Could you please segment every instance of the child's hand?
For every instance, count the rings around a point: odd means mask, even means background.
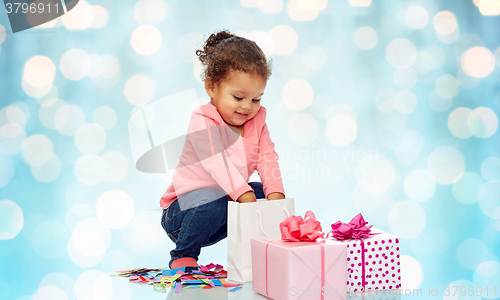
[[[256,202],[256,197],[253,191],[248,191],[240,196],[237,200],[238,202],[243,203],[252,202]]]
[[[281,193],[276,192],[274,193],[270,193],[267,198],[269,200],[274,200],[285,199],[285,196]]]

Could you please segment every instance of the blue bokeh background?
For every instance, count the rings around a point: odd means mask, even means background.
[[[159,200],[171,180],[168,174],[145,174],[136,170],[127,126],[133,113],[166,96],[194,88],[202,104],[209,101],[200,79],[201,69],[194,53],[211,33],[224,29],[255,40],[273,60],[273,71],[261,104],[268,109],[267,123],[280,160],[286,196],[296,198],[296,212],[301,215],[312,209],[325,230],[338,219],[346,223],[360,211],[370,224],[400,237],[404,289],[428,289],[440,286],[440,299],[446,285],[489,288],[487,299],[500,298],[500,142],[498,128],[500,102],[500,2],[496,1],[447,1],[345,0],[181,1],[143,0],[138,1],[82,0],[74,10],[46,25],[12,34],[6,11],[0,9],[0,299],[81,299],[98,295],[103,299],[128,299],[140,297],[125,285],[110,281],[107,275],[117,270],[138,267],[165,268],[173,245],[161,228]],[[226,241],[203,250],[199,263],[226,263]],[[176,116],[166,111],[160,117],[174,120]],[[256,173],[250,181],[260,180]],[[476,294],[469,299],[482,299]]]

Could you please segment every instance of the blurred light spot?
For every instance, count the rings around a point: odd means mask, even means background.
[[[283,7],[283,1],[281,0],[262,0],[258,1],[258,6],[262,13],[272,14],[276,14],[280,13]]]
[[[500,47],[496,49],[494,53],[495,61],[497,66],[500,67]]]
[[[27,83],[36,88],[42,88],[51,85],[54,79],[56,69],[54,64],[51,59],[45,56],[41,56],[37,55],[29,59],[26,64],[24,68],[23,78],[25,79]]]
[[[485,107],[478,107],[470,112],[467,122],[468,128],[473,135],[480,138],[488,138],[492,136],[497,131],[498,127],[498,117],[492,109]]]
[[[367,7],[371,5],[372,0],[349,0],[349,4],[354,7]]]
[[[391,161],[385,157],[377,153],[376,155],[373,154],[365,155],[356,168],[360,171],[355,175],[361,187],[370,193],[382,193],[387,191],[393,185],[396,180],[396,173],[393,165]]]
[[[66,225],[70,231],[73,231],[76,227],[79,222],[86,218],[90,217],[95,216],[95,213],[94,208],[89,205],[80,203],[79,203],[70,207],[70,208],[67,212],[65,218]],[[89,201],[92,202],[97,202],[95,201]]]
[[[390,65],[397,69],[405,69],[411,67],[415,63],[417,56],[417,51],[415,47],[412,42],[406,39],[401,38],[397,38],[389,43],[386,49],[385,56]]]
[[[134,75],[125,83],[124,94],[128,102],[134,105],[142,106],[146,104],[152,100],[155,94],[155,86],[149,77],[142,75]]]
[[[454,33],[458,28],[458,26],[456,18],[454,14],[448,11],[441,11],[434,16],[433,22],[434,28],[437,33],[441,35],[450,35]]]
[[[305,64],[309,69],[316,70],[323,68],[326,63],[327,59],[327,55],[324,49],[319,46],[310,46],[304,51],[303,55],[303,59]]]
[[[155,53],[160,49],[162,42],[162,35],[160,31],[155,27],[151,25],[141,25],[133,31],[130,42],[134,51],[141,55],[151,55]]]
[[[314,92],[312,88],[307,81],[295,79],[288,82],[284,85],[281,96],[282,100],[286,107],[294,111],[300,111],[305,109],[311,105],[314,96]]]
[[[466,50],[475,46],[484,46],[484,42],[482,40],[478,35],[470,33],[462,33],[459,38],[453,45],[453,53],[454,53],[456,57],[460,57]]]
[[[408,8],[405,13],[405,19],[406,23],[410,28],[415,29],[421,29],[425,28],[428,22],[429,18],[427,10],[423,7],[419,5],[415,5]]]
[[[56,18],[52,20],[34,27],[35,28],[54,28],[61,27],[63,23],[62,24],[61,18]],[[36,14],[28,14],[27,17],[27,19],[30,24],[35,24],[33,23],[37,22],[37,18]]]
[[[447,74],[443,74],[436,80],[435,85],[435,90],[437,94],[441,97],[445,99],[449,99],[454,98],[457,94],[459,90],[459,85],[457,80],[454,76]]]
[[[53,144],[49,138],[45,135],[35,134],[27,138],[24,143],[22,153],[23,157],[28,164],[32,166],[42,166],[50,161],[52,157],[53,153]]]
[[[499,209],[500,205],[500,181],[494,180],[495,181],[490,181],[483,185],[483,186],[479,192],[479,205],[482,212],[487,216],[492,219],[494,219],[498,217],[496,214]]]
[[[107,23],[109,19],[109,14],[107,10],[102,6],[98,5],[94,5],[92,6],[93,14],[92,22],[90,26],[92,28],[103,28]]]
[[[466,74],[472,77],[483,78],[487,76],[493,72],[495,64],[495,58],[489,49],[482,47],[472,47],[462,54],[461,59],[461,66]]]
[[[131,222],[126,226],[120,230],[121,239],[124,245],[129,249],[135,252],[142,252],[157,249],[162,252],[161,247],[168,239],[165,238],[165,232],[162,227],[157,225],[160,214],[150,211],[146,211],[142,212],[136,213]],[[143,228],[148,228],[148,234],[144,234]]]
[[[497,286],[500,281],[500,265],[499,261],[493,260],[489,260],[491,261],[486,261],[482,263],[478,266],[474,272],[473,277],[474,285],[482,287],[484,289],[488,288],[489,291],[495,291]],[[497,295],[484,293],[482,296],[487,299],[493,299],[497,298]]]
[[[457,280],[444,287],[444,291],[450,291],[449,295],[443,295],[443,300],[480,300],[482,299],[479,294],[471,291],[475,291],[476,286],[468,280]],[[467,290],[472,292],[470,295],[467,295]],[[481,290],[483,294],[487,291]],[[463,292],[461,294],[460,288]]]
[[[408,200],[409,201],[402,201],[395,204],[391,209],[389,213],[389,225],[393,233],[400,238],[405,239],[412,239],[420,235],[425,227],[426,223],[426,215],[424,210],[421,206],[416,203],[412,201]]]
[[[48,183],[53,181],[59,177],[61,170],[61,161],[55,153],[52,153],[50,159],[44,164],[40,166],[34,165],[31,166],[30,170],[32,174],[36,180],[41,182]]]
[[[41,123],[47,128],[56,130],[57,128],[54,122],[55,120],[55,116],[59,109],[66,105],[64,101],[60,99],[54,98],[50,98],[42,103],[40,107],[38,115]]]
[[[283,57],[280,62],[279,66],[279,70],[282,77],[286,80],[301,79],[305,79],[309,74],[309,70],[306,65],[302,55],[297,53],[292,53]]]
[[[416,255],[421,256],[427,256],[433,253],[434,253],[434,249],[435,243],[434,237],[430,234],[424,231],[417,237],[413,239],[411,239],[411,249]]]
[[[298,35],[292,27],[284,25],[279,25],[272,28],[269,32],[269,39],[271,42],[274,54],[283,55],[287,55],[291,53],[296,49],[298,42]]]
[[[433,69],[437,69],[441,68],[444,64],[446,60],[446,55],[443,49],[440,47],[436,45],[427,46],[424,50],[430,54],[431,54],[434,60],[433,67]]]
[[[202,35],[198,33],[189,33],[182,36],[179,40],[177,44],[177,53],[182,60],[187,63],[192,63],[198,60],[198,58],[195,53],[198,49],[201,41],[203,41]]]
[[[452,98],[443,98],[435,89],[433,90],[432,90],[429,96],[429,103],[430,107],[436,111],[441,112],[445,111],[449,109],[452,103]],[[443,93],[442,91],[441,94]]]
[[[105,226],[109,228],[121,228],[127,225],[134,216],[134,206],[132,198],[127,194],[120,190],[112,190],[106,192],[100,196],[96,204],[96,214],[99,221]]]
[[[357,115],[355,111],[350,105],[343,103],[337,103],[330,107],[329,108],[324,116],[328,119],[338,115],[342,115],[347,116],[356,122],[357,120]],[[322,112],[325,113],[325,111]],[[316,97],[315,100],[316,102]],[[314,106],[314,101],[313,104]]]
[[[69,299],[66,293],[56,286],[48,285],[50,286],[45,286],[40,288],[37,292],[35,297],[34,298],[38,300],[67,300]]]
[[[113,289],[111,281],[109,276],[98,270],[90,270],[82,273],[78,278],[75,283],[75,294],[77,299],[81,300],[85,299],[89,299],[110,300],[113,294]]]
[[[456,200],[462,203],[467,204],[472,204],[478,201],[479,192],[483,186],[485,182],[483,180],[478,174],[470,172],[465,172],[461,178],[457,182],[452,185],[452,193]]]
[[[259,0],[240,0],[240,4],[244,7],[249,8],[258,8],[259,6]]]
[[[126,158],[122,153],[115,151],[110,151],[105,153],[102,157],[106,167],[106,174],[103,179],[106,182],[113,183],[117,183],[121,181],[127,177],[129,170],[129,164]]]
[[[435,179],[437,183],[444,185],[450,184],[454,183],[458,181],[465,171],[465,160],[463,155],[460,151],[453,147],[449,146],[443,146],[433,150],[429,156],[427,160],[427,167],[429,171]]]
[[[0,169],[0,187],[3,187],[7,185],[10,181],[14,175],[14,162],[10,156],[2,153],[0,153],[0,166],[2,166]]]
[[[101,56],[101,60],[100,62],[102,65],[102,70],[100,76],[104,78],[113,78],[118,75],[119,75],[120,71],[120,63],[119,61],[114,55],[110,54],[106,54]]]
[[[40,289],[46,286],[55,286],[59,288],[68,295],[69,298],[73,299],[74,297],[74,282],[67,274],[60,272],[54,272],[56,273],[51,273],[44,276],[44,277],[41,281],[38,288]]]
[[[44,87],[40,88],[35,87],[29,84],[23,76],[21,84],[24,91],[27,95],[33,97],[38,98],[42,97],[46,95],[51,91],[53,87],[52,85],[48,85]]]
[[[400,260],[401,280],[401,290],[411,290],[416,289],[420,286],[423,281],[423,277],[424,277],[422,265],[414,258],[408,255],[401,255]]]
[[[75,174],[78,180],[85,185],[92,186],[97,184],[101,182],[106,174],[106,166],[104,160],[100,157],[94,154],[86,154],[81,157],[76,161],[75,166]]]
[[[255,30],[246,35],[239,35],[255,42],[263,51],[267,58],[269,58],[273,53],[274,42],[273,41],[268,32],[257,30]]]
[[[14,202],[10,200],[5,199],[0,201],[0,240],[6,240],[15,238],[20,232],[24,225],[24,221],[23,212],[20,206]]]
[[[114,109],[108,106],[101,106],[94,110],[94,111],[92,115],[92,122],[97,124],[103,128],[105,130],[109,130],[113,128],[116,124],[117,122],[117,115]]]
[[[303,0],[289,0],[287,6],[287,12],[290,17],[293,21],[311,21],[315,19],[318,15],[319,10],[313,9],[308,9],[307,5],[301,5],[301,3],[305,3],[305,1]]]
[[[397,36],[401,34],[403,30],[404,21],[403,18],[402,14],[391,12],[389,12],[384,15],[383,16],[381,20],[381,29],[388,35],[393,36]]]
[[[88,123],[81,126],[76,132],[74,141],[77,148],[81,153],[86,154],[98,153],[105,147],[106,141],[106,134],[100,125],[92,123]]]
[[[472,270],[477,269],[478,265],[486,260],[488,256],[488,250],[484,243],[478,239],[470,238],[463,241],[458,247],[456,251],[456,257],[461,266],[467,269]]]
[[[76,81],[83,79],[84,77],[88,75],[91,69],[91,65],[92,61],[88,54],[84,51],[79,49],[71,49],[64,54],[61,59],[59,67],[63,75],[68,79]]]
[[[54,124],[57,130],[62,134],[68,136],[74,136],[79,128],[84,124],[86,119],[85,114],[82,109],[78,106],[74,105],[65,105],[59,108],[54,117]]]
[[[394,99],[396,95],[396,93],[393,89],[387,88],[381,88],[377,93],[375,97],[375,99],[376,105],[378,109],[384,112],[390,112],[394,111]]]
[[[460,69],[457,74],[457,78],[459,85],[463,88],[468,89],[472,89],[478,86],[480,79],[478,78],[473,77],[469,76],[461,69]]]
[[[472,133],[469,128],[468,123],[469,117],[472,110],[468,108],[463,107],[459,107],[451,112],[448,118],[448,127],[451,133],[455,136],[459,138],[465,139],[471,137]]]
[[[333,145],[340,146],[346,146],[352,143],[357,137],[358,127],[355,121],[351,117],[343,115],[336,115],[328,120],[326,127],[326,135],[328,139]]]
[[[412,68],[414,69],[417,74],[422,75],[429,73],[433,68],[434,66],[434,57],[428,52],[424,50],[422,51],[417,51],[417,58],[415,63]]]
[[[319,126],[317,122],[313,116],[306,114],[301,113],[295,115],[289,120],[287,128],[288,134],[291,140],[296,143],[301,145],[305,145],[309,144],[315,140],[318,136]]]
[[[356,30],[354,37],[354,41],[357,47],[363,50],[368,50],[373,49],[376,45],[378,41],[378,37],[376,31],[372,28],[368,26],[363,26]]]
[[[77,251],[84,256],[91,257],[100,257],[104,255],[108,248],[111,242],[111,235],[109,229],[105,227],[99,222],[97,218],[90,218],[80,221],[72,233],[70,240],[69,238],[68,244],[72,243]]]
[[[5,28],[1,23],[0,26],[0,45],[5,41],[6,37],[6,32]]]
[[[168,13],[169,9],[168,5],[165,1],[161,0],[141,0],[136,3],[134,10],[134,16],[137,22],[141,25],[147,24],[152,25],[156,25],[163,21]]]
[[[407,130],[401,137],[399,141],[394,150],[396,155],[397,160],[401,163],[405,165],[411,165],[417,161],[425,144],[423,136],[417,131],[411,130]]]
[[[415,109],[417,105],[417,99],[416,97],[411,91],[407,90],[403,90],[396,93],[396,94],[394,98],[394,104],[393,104],[397,111],[402,114],[408,114],[412,113]]]
[[[27,135],[23,128],[19,124],[8,123],[0,128],[0,152],[11,155],[16,154],[22,150],[22,146],[25,140]]]
[[[500,14],[500,1],[498,0],[479,0],[477,4],[480,13],[485,16],[499,16]]]
[[[66,252],[66,244],[69,237],[69,233],[66,227],[62,224],[53,220],[43,222],[38,224],[32,234],[31,243],[36,253],[41,257],[45,259],[50,260],[61,258]]]
[[[5,117],[5,121],[19,125],[23,127],[23,129],[26,123],[27,119],[27,117],[25,113],[24,113],[22,109],[16,106],[11,105],[5,107],[1,110],[0,111],[0,118]],[[0,119],[0,123],[4,120]]]
[[[378,109],[376,114],[377,120],[381,127],[388,130],[393,131],[397,131],[403,127],[406,123],[408,119],[408,115],[402,114],[397,111],[385,112],[379,109]]]
[[[368,192],[358,184],[354,189],[352,195],[353,203],[356,207],[359,210],[363,213],[367,213],[374,212],[385,202],[389,201],[391,198],[389,195],[381,193],[374,194]]]
[[[403,90],[408,90],[414,87],[417,82],[417,75],[414,69],[412,68],[408,68],[406,69],[396,69],[393,74],[393,81],[395,85],[399,88]]]
[[[81,0],[75,7],[62,16],[62,22],[66,28],[66,29],[71,30],[84,30],[90,27],[92,23],[93,19],[93,15],[94,11],[91,5],[85,1]]]
[[[426,201],[432,197],[435,192],[436,184],[432,175],[432,174],[425,170],[417,169],[411,172],[405,177],[404,184],[404,191],[407,196],[412,200],[420,202]]]
[[[486,181],[499,180],[500,180],[500,158],[492,156],[485,159],[481,164],[480,169],[481,175]]]

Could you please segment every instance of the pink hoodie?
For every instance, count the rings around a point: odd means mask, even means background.
[[[277,192],[284,194],[281,174],[278,162],[278,156],[274,149],[274,144],[271,140],[269,131],[265,122],[266,110],[262,105],[255,116],[244,124],[244,138],[234,131],[225,123],[214,105],[209,102],[194,110],[188,128],[188,133],[180,159],[169,186],[160,201],[161,207],[166,208],[175,200],[186,192],[207,187],[214,187],[222,189],[234,202],[244,193],[253,190],[248,183],[250,177],[256,169],[263,184],[264,193],[267,197],[270,193]]]

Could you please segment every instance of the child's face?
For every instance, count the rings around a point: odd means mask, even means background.
[[[208,94],[211,98],[211,102],[217,109],[222,118],[227,124],[235,126],[241,126],[247,121],[253,118],[257,113],[260,107],[260,100],[264,92],[267,82],[264,78],[259,75],[251,75],[247,73],[239,71],[232,71],[226,79],[221,81],[214,85],[210,83],[209,79],[205,80],[205,87]]]

